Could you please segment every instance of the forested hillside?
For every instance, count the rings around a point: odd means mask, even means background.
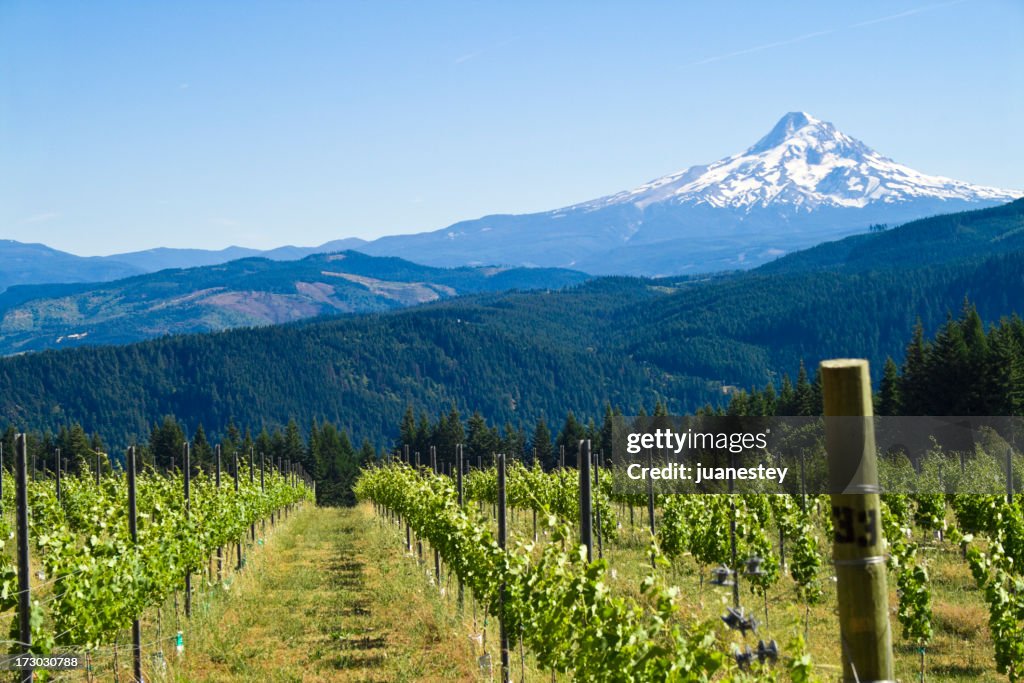
[[[924,336],[932,335],[968,297],[986,324],[1015,311],[1024,299],[1024,251],[982,258],[977,255],[940,265],[899,268],[882,258],[873,272],[857,268],[775,274],[759,272],[699,279],[652,280],[602,277],[567,290],[476,295],[394,312],[201,335],[170,337],[133,345],[30,354],[0,361],[0,415],[20,428],[54,430],[78,421],[88,432],[100,432],[116,446],[147,437],[153,422],[175,414],[191,432],[202,422],[213,439],[223,436],[230,421],[256,429],[282,427],[294,418],[305,432],[313,419],[335,423],[358,441],[367,438],[378,447],[391,442],[407,405],[431,411],[454,404],[460,411],[478,410],[489,421],[529,430],[539,418],[564,415],[568,409],[598,415],[609,402],[628,412],[660,402],[672,413],[722,403],[731,387],[762,387],[786,369],[827,357],[856,356],[870,359],[878,380],[888,355],[902,363],[904,348],[919,318]],[[914,224],[870,237],[889,239]],[[1005,216],[989,216],[1005,225]]]
[[[386,311],[464,294],[513,290],[556,289],[585,281],[589,276],[576,271],[545,268],[432,268],[395,258],[373,257],[351,251],[328,254],[319,254],[292,261],[278,261],[265,258],[246,258],[226,263],[186,269],[168,269],[111,282],[15,286],[0,294],[0,354],[77,346],[125,343],[172,334],[218,331],[243,326],[257,326],[301,320],[321,315]]]
[[[981,210],[940,215],[911,222],[890,231],[883,226],[872,232],[822,244],[781,258],[760,268],[761,273],[799,272],[820,269],[875,270],[882,268],[904,268],[938,264],[1011,252],[1024,249],[1024,198],[1007,204]]]
[[[925,339],[922,326],[916,325],[900,366],[887,358],[875,400],[875,412],[880,415],[1024,415],[1024,324],[1018,316],[1006,318],[986,330],[975,308],[965,302],[960,318],[946,320],[932,341]],[[449,462],[457,444],[463,444],[471,464],[498,452],[530,459],[534,452],[545,467],[556,466],[561,446],[570,454],[580,439],[591,439],[594,449],[610,452],[612,421],[614,414],[666,414],[667,407],[660,399],[624,405],[611,399],[596,410],[575,405],[530,422],[490,420],[477,409],[467,416],[454,404],[435,403],[430,411],[406,406],[400,420],[381,426],[381,434],[393,437],[386,447],[407,446],[427,463],[429,448],[436,447],[441,459]],[[258,432],[229,423],[217,440],[226,454],[264,454],[274,462],[297,462],[318,481],[318,501],[324,504],[350,504],[358,468],[383,456],[366,437],[357,449],[349,435],[352,429],[326,421],[312,420],[302,428],[292,419],[285,426]],[[801,363],[792,376],[784,371],[779,380],[751,390],[739,390],[718,406],[707,405],[696,408],[698,412],[739,415],[819,415],[822,409],[820,379]],[[213,461],[213,444],[201,422],[191,429],[169,414],[142,429],[135,438],[143,461],[163,470],[180,463],[181,443],[191,438],[193,463],[209,469]],[[90,435],[77,423],[66,429],[29,435],[29,452],[39,470],[54,469],[57,447],[74,470],[92,466],[96,452],[108,449],[99,434]],[[5,452],[13,450],[14,428],[9,426],[1,441]]]

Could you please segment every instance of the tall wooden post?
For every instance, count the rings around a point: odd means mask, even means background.
[[[593,522],[591,468],[590,440],[580,440],[578,447],[578,475],[579,497],[578,505],[580,520],[580,543],[586,547],[588,563],[593,561]]]
[[[826,450],[828,459],[834,532],[833,553],[836,574],[844,681],[894,681],[891,631],[889,619],[886,567],[880,509],[876,451],[868,361],[858,359],[839,359],[822,362],[820,366],[824,401]]]
[[[460,510],[464,507],[463,470],[463,444],[458,444],[456,448],[457,482],[458,502]],[[464,603],[464,586],[461,575],[458,580],[458,606],[461,613]]]
[[[1014,490],[1012,457],[1013,451],[1012,446],[1007,445],[1005,460],[1007,482],[1006,485],[1006,493],[1007,503],[1013,505]]]
[[[600,507],[595,505],[594,507],[598,553],[599,560],[603,558],[603,541],[601,512]],[[596,452],[593,457],[593,495],[594,499],[600,496],[600,452]]]
[[[128,497],[129,530],[133,544],[138,543],[136,492],[136,446],[130,446],[127,453]],[[140,621],[137,616],[132,623],[133,676],[136,683],[143,683],[142,672],[141,629]]]
[[[507,543],[506,481],[506,459],[504,454],[497,454],[496,461],[498,480],[497,505],[498,539],[500,549],[505,550]],[[501,655],[502,683],[510,683],[509,641],[505,623],[505,593],[506,587],[503,582],[499,588],[499,642]]]
[[[249,474],[250,488],[253,488],[255,480],[254,461],[254,447],[251,446],[249,453]],[[251,543],[255,544],[255,521],[254,519],[250,526]]]
[[[236,498],[238,497],[240,488],[239,475],[239,461],[237,449],[234,453],[234,486]],[[236,547],[236,571],[241,571],[243,564],[243,559],[242,546],[244,539],[244,531],[242,537],[237,540]]]
[[[221,484],[221,444],[215,446],[215,482],[218,495]],[[223,580],[223,547],[218,546],[216,554],[217,562],[217,572],[218,580]]]
[[[60,448],[55,448],[56,467],[55,471],[56,479],[56,497],[59,504],[62,498],[62,488],[61,453]]]
[[[436,545],[433,549],[435,573],[436,582],[439,589],[441,588],[441,580],[440,555]],[[431,466],[435,476],[438,474],[438,463],[436,453],[436,447],[432,445],[430,448],[430,452]]]
[[[647,483],[648,505],[649,527],[650,533],[652,538],[656,538],[655,515],[655,504],[653,482],[653,478],[647,477]],[[647,453],[648,457],[648,467],[653,469],[653,451],[648,449]],[[651,560],[652,568],[656,566],[656,559],[654,553],[651,553]]]
[[[183,445],[183,467],[184,489],[184,509],[186,521],[190,516],[190,479],[191,475],[190,452],[190,444],[186,441]],[[187,567],[185,573],[185,614],[188,619],[191,615],[191,597],[192,593],[191,584],[191,567]]]
[[[17,545],[18,584],[19,648],[15,651],[30,654],[32,643],[32,635],[30,621],[31,609],[30,586],[28,498],[28,475],[27,434],[20,433],[15,436],[15,466]],[[25,667],[21,669],[23,681],[34,681],[34,671],[32,667]]]

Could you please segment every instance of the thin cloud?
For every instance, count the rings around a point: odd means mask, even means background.
[[[802,42],[807,40],[836,32],[836,28],[827,30],[814,32],[786,40],[774,42],[746,49],[707,58],[692,63],[686,66],[696,66],[729,59],[740,56],[774,48]]]
[[[461,64],[476,59],[485,53],[490,50],[495,50],[506,46],[519,40],[523,37],[519,35],[515,35],[497,42],[484,49],[479,50],[464,54],[453,60],[453,64]]]
[[[887,22],[903,18],[936,9],[961,4],[968,0],[953,0],[949,2],[930,5],[911,9],[899,13],[857,23],[851,25],[846,28],[855,28]]]
[[[821,30],[795,37],[790,39],[778,41],[728,53],[713,56],[687,64],[685,67],[692,67],[716,62],[806,41],[845,30],[854,29],[901,19],[938,9],[964,3],[968,0],[953,0],[949,2],[932,4],[910,9],[899,13],[862,21],[839,28]]]
[[[45,212],[33,215],[26,218],[22,221],[25,224],[34,224],[48,222],[60,218],[62,214],[58,212],[54,212]]]

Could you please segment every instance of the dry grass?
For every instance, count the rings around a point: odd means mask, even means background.
[[[186,622],[180,609],[176,619],[172,601],[161,610],[149,612],[143,626],[145,681],[278,683],[442,681],[473,681],[476,672],[474,648],[462,625],[414,561],[400,561],[398,543],[374,521],[368,509],[347,510],[309,507],[298,511],[274,529],[267,529],[265,547],[248,548],[246,569],[212,585],[194,578],[194,585],[203,584],[193,601],[193,618]],[[93,680],[115,680],[112,648],[93,661]],[[119,680],[131,681],[130,638],[125,633],[118,646]],[[176,655],[173,640],[176,620],[185,632],[185,654]],[[59,674],[59,681],[87,680],[84,671]],[[163,643],[154,643],[159,612]],[[234,550],[226,555],[225,566],[234,566]]]

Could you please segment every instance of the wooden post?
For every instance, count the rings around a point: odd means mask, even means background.
[[[433,549],[435,576],[439,591],[441,588],[441,581],[440,558],[439,552],[436,546]],[[431,445],[430,448],[430,457],[432,470],[435,476],[438,474],[438,464],[435,446]]]
[[[836,573],[844,681],[894,681],[891,628],[889,618],[885,550],[880,511],[875,438],[872,418],[872,400],[868,362],[859,358],[822,361],[820,366],[824,401],[826,450],[828,459],[834,532],[833,553]]]
[[[593,562],[593,518],[591,472],[591,463],[590,444],[589,440],[580,440],[578,447],[578,458],[577,462],[578,470],[579,492],[580,542],[587,548],[587,562]]]
[[[648,476],[647,483],[649,528],[652,539],[656,538],[655,517],[654,491],[653,486],[653,479]],[[648,457],[648,467],[653,469],[653,451],[648,449],[647,453]],[[651,560],[652,568],[656,567],[656,559],[654,553],[651,553]]]
[[[240,571],[243,566],[243,558],[242,545],[244,541],[244,531],[242,536],[236,543],[236,571]],[[238,497],[240,488],[239,475],[239,461],[237,449],[234,453],[234,486],[236,498]]]
[[[29,654],[32,646],[32,635],[30,621],[31,610],[30,585],[28,498],[28,477],[27,434],[20,433],[15,436],[15,468],[17,543],[19,642],[15,652]],[[23,681],[34,681],[34,668],[25,667],[21,669]]]
[[[739,587],[740,579],[740,573],[737,560],[736,525],[735,480],[730,478],[728,484],[730,515],[730,561],[733,572],[733,607],[738,610],[740,607]],[[730,453],[730,467],[735,468],[736,464],[735,454]]]
[[[56,468],[55,472],[56,478],[56,497],[59,504],[62,498],[61,462],[61,453],[60,448],[55,448]]]
[[[457,482],[458,502],[460,510],[464,507],[463,470],[463,444],[458,444],[456,448]],[[464,586],[461,575],[458,580],[458,607],[461,614],[464,604]]]
[[[249,453],[249,474],[250,488],[254,487],[255,480],[254,461],[254,447],[251,446]],[[251,543],[255,544],[255,521],[254,519],[250,526]]]
[[[221,484],[221,446],[219,443],[215,448],[215,458],[216,462],[215,477],[215,482],[218,495]],[[217,563],[217,573],[218,581],[223,580],[223,547],[218,546],[216,553]]]
[[[1014,489],[1013,474],[1012,455],[1013,451],[1011,446],[1007,446],[1005,459],[1007,483],[1006,484],[1006,492],[1007,504],[1013,505]]]
[[[537,511],[535,506],[532,506],[532,519],[533,541],[535,544],[538,540],[537,529]],[[537,465],[538,457],[537,448],[533,447],[533,456],[532,467],[535,469]]]
[[[496,462],[498,479],[497,505],[498,535],[499,547],[504,550],[507,544],[506,482],[506,460],[504,454],[497,454]],[[501,656],[502,682],[510,683],[509,642],[505,624],[505,593],[506,587],[503,582],[499,588],[499,641]]]
[[[593,499],[596,500],[600,495],[600,452],[594,454],[593,461]],[[599,560],[603,558],[602,521],[600,507],[595,505],[594,507],[598,553]]]
[[[128,497],[128,518],[130,535],[133,544],[138,543],[136,492],[136,446],[130,446],[127,453]],[[143,683],[142,672],[141,629],[140,621],[137,616],[132,623],[133,676],[136,683]]]
[[[191,475],[190,452],[190,444],[186,441],[183,445],[183,465],[184,487],[184,509],[186,521],[190,516],[190,479]],[[191,596],[192,592],[191,581],[191,568],[187,567],[185,573],[185,614],[186,618],[190,618],[191,614]]]

